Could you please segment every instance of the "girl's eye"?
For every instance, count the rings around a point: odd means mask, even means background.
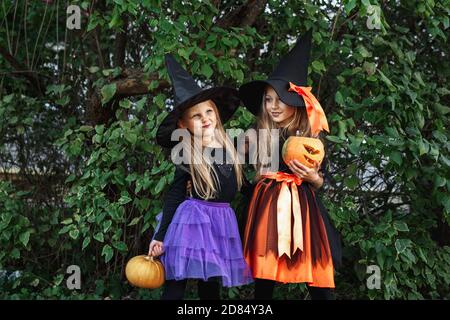
[[[212,111],[214,110],[210,109],[206,111],[208,112],[206,113],[209,113],[214,112]]]
[[[272,100],[272,98],[270,97],[266,97],[265,100],[267,102],[271,102]]]
[[[196,114],[191,117],[192,118],[198,118],[201,116],[198,114]]]

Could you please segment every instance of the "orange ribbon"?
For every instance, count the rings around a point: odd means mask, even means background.
[[[329,132],[328,122],[324,112],[320,104],[316,98],[311,92],[312,87],[307,87],[297,86],[289,81],[290,87],[287,91],[294,91],[298,94],[304,98],[305,103],[308,117],[311,127],[311,133],[316,136],[320,131],[324,130]]]
[[[276,180],[278,182],[282,182],[281,188],[277,202],[277,222],[278,244],[278,256],[281,257],[284,253],[290,258],[298,249],[303,251],[303,231],[301,210],[297,186],[301,185],[302,180],[294,174],[285,173],[281,172],[264,174],[262,177]],[[294,218],[293,235],[291,233],[291,220],[292,214]],[[294,244],[292,254],[290,251],[292,240]]]

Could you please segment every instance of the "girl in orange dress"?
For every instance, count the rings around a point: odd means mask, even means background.
[[[317,190],[322,186],[325,161],[310,168],[295,160],[285,163],[282,158],[281,148],[288,137],[299,133],[304,136],[318,138],[320,131],[329,131],[326,117],[323,110],[307,85],[307,75],[309,55],[311,44],[311,32],[299,39],[295,47],[282,59],[277,67],[267,80],[247,83],[240,88],[240,96],[246,107],[257,116],[258,129],[279,129],[279,148],[278,152],[279,162],[278,170],[267,170],[260,154],[257,158],[257,182],[249,205],[247,222],[244,235],[244,255],[256,281],[255,292],[255,299],[271,299],[275,283],[306,283],[312,299],[333,299],[334,277],[334,267],[340,264],[341,250],[339,235],[331,224],[326,210],[317,194]],[[262,135],[258,141],[268,150],[273,143],[271,135]]]

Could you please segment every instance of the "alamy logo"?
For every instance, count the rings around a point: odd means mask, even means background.
[[[280,129],[258,129],[260,130],[250,129],[245,132],[243,130],[227,129],[225,133],[229,138],[238,132],[241,132],[237,137],[237,159],[233,159],[229,153],[225,153],[225,164],[232,164],[237,163],[242,164],[246,164],[245,150],[248,149],[249,156],[249,160],[248,164],[257,164],[257,160],[264,165],[262,172],[266,171],[273,172],[278,170],[280,161],[279,157]],[[218,149],[213,157],[210,150],[202,148],[202,131],[197,127],[192,135],[187,129],[178,129],[173,131],[171,137],[171,141],[175,142],[180,141],[171,149],[171,159],[173,163],[177,165],[184,164],[200,164],[205,158],[217,163],[221,163],[224,156],[222,149]],[[216,128],[214,136],[221,136]],[[263,141],[268,143],[259,143]]]
[[[79,6],[77,5],[71,5],[69,6],[68,6],[66,11],[67,15],[66,25],[67,29],[72,30],[76,29],[79,30],[81,29],[81,11]]]
[[[81,270],[79,266],[77,265],[71,265],[67,268],[66,273],[70,275],[66,282],[67,288],[70,290],[77,290],[81,289]]]
[[[366,284],[368,289],[372,290],[373,289],[380,289],[381,287],[381,271],[379,266],[377,265],[369,265],[371,266],[367,266],[366,274],[371,274],[367,279],[367,280]]]
[[[379,6],[369,5],[368,7],[367,5],[367,10],[368,18],[366,24],[369,30],[377,29],[377,30],[381,29],[381,9]]]

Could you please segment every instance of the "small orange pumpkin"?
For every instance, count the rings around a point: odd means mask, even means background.
[[[154,289],[161,287],[165,281],[164,268],[160,261],[153,258],[147,255],[139,255],[141,256],[136,256],[129,260],[126,266],[125,272],[127,280],[133,285],[137,287],[143,288]]]
[[[295,159],[304,165],[308,167],[313,168],[318,162],[319,166],[322,162],[325,154],[323,144],[320,139],[298,136],[290,136],[285,142],[282,149],[282,156],[285,163],[289,163],[290,161]]]

